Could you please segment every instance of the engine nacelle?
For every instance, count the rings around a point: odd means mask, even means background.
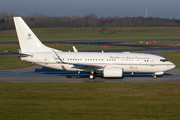
[[[103,73],[103,77],[123,77],[123,68],[117,67],[108,67],[104,69]]]

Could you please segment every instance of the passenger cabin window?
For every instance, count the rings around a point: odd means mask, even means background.
[[[160,59],[161,62],[165,62],[169,60],[166,59]]]

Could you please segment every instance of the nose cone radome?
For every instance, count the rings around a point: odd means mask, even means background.
[[[172,69],[176,67],[176,65],[174,63],[170,62],[169,64],[169,68]]]

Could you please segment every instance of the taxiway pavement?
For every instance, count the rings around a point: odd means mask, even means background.
[[[155,80],[152,76],[152,74],[137,74],[131,75],[130,73],[126,73],[125,72],[123,80],[122,78],[103,78],[101,74],[97,74],[99,75],[93,80],[91,80],[87,77],[89,77],[89,73],[82,73],[78,74],[77,72],[63,71],[52,69],[44,67],[37,65],[33,65],[33,66],[26,68],[19,69],[5,70],[0,70],[0,82],[123,82],[121,83],[128,82],[180,82],[180,68],[176,68],[166,72],[164,73],[166,74],[158,76]]]

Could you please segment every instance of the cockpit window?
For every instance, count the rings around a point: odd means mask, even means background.
[[[169,60],[166,59],[160,59],[161,62],[165,62]]]

